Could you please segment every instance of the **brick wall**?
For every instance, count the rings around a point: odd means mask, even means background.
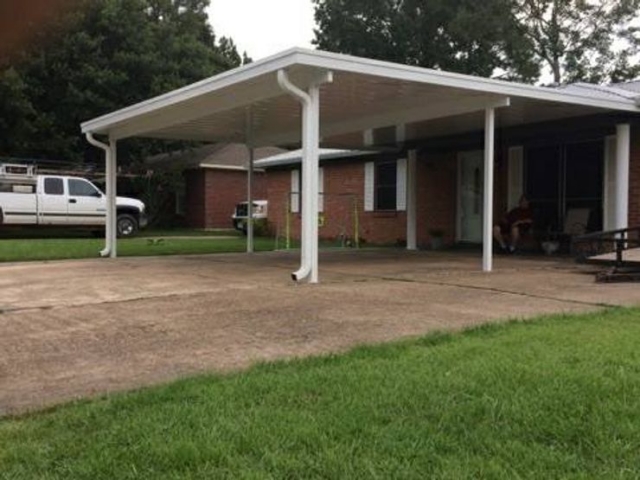
[[[229,170],[213,169],[198,169],[185,172],[186,186],[186,216],[188,226],[194,228],[232,228],[231,216],[237,203],[247,200],[247,179],[246,172]],[[254,176],[253,189],[253,197],[257,200],[263,200],[266,196],[266,187],[265,174],[257,171]]]
[[[324,224],[319,229],[319,238],[327,240],[336,240],[342,235],[354,237],[356,210],[358,219],[360,238],[365,242],[375,244],[393,244],[406,241],[406,212],[364,212],[364,162],[360,160],[351,162],[338,162],[324,165]],[[272,231],[284,236],[286,225],[286,204],[291,188],[291,170],[270,170],[267,176],[267,197],[269,201],[269,218]],[[300,213],[290,216],[291,238],[300,238]]]
[[[324,165],[325,189],[324,209],[325,225],[319,228],[319,234],[322,239],[334,239],[346,231],[350,236],[353,232],[354,198],[357,203],[361,239],[373,244],[393,244],[406,241],[406,212],[365,212],[363,207],[364,189],[364,162],[360,160]],[[457,152],[420,154],[418,158],[417,171],[417,238],[419,247],[427,247],[430,241],[429,231],[443,230],[445,243],[449,245],[455,243],[457,223]],[[286,221],[286,205],[291,186],[291,170],[270,170],[267,175],[267,197],[269,201],[269,217],[272,230],[284,236]],[[495,177],[495,219],[504,215],[506,207],[507,162],[497,159]],[[292,238],[300,238],[300,214],[291,214],[290,225]]]
[[[630,198],[629,203],[629,226],[640,226],[640,128],[634,125],[632,128],[632,138],[630,160],[630,187],[629,194]]]
[[[419,246],[427,246],[430,240],[430,230],[442,230],[445,235],[444,239],[446,244],[451,244],[455,241],[456,229],[457,187],[457,155],[454,151],[445,153],[429,154],[421,154],[418,159],[417,212],[417,230]]]

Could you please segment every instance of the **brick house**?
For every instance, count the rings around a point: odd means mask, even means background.
[[[474,132],[461,135],[445,135],[425,141],[416,140],[400,145],[388,145],[384,152],[335,150],[324,150],[320,152],[319,205],[322,219],[319,229],[320,238],[331,239],[346,234],[353,236],[356,227],[362,240],[375,244],[405,244],[407,232],[406,174],[408,152],[416,151],[416,214],[417,244],[422,247],[428,246],[433,235],[443,235],[445,244],[466,243],[479,245],[482,241],[483,168],[483,132]],[[494,218],[500,219],[505,212],[516,205],[522,193],[529,198],[535,213],[537,241],[565,231],[594,231],[614,229],[615,192],[611,185],[615,176],[616,118],[612,116],[588,116],[569,122],[545,122],[497,130],[495,156]],[[302,153],[298,151],[256,161],[256,166],[266,171],[266,194],[270,207],[270,222],[276,231],[289,211],[292,237],[300,237],[300,168]],[[640,124],[632,123],[631,130],[628,223],[633,226],[640,226]],[[563,88],[572,91],[609,95],[640,92],[640,81],[608,87],[579,84]],[[573,212],[582,211],[581,225],[570,225]],[[351,220],[357,216],[358,226]]]
[[[638,222],[638,129],[640,117],[640,85],[633,83],[611,86],[577,84],[561,88],[547,88],[332,53],[295,48],[81,124],[88,141],[105,152],[107,163],[107,197],[114,197],[113,177],[117,167],[117,143],[125,138],[142,137],[213,143],[246,143],[256,147],[276,145],[286,149],[304,149],[304,178],[289,172],[289,200],[274,198],[268,214],[302,203],[301,265],[291,278],[318,283],[318,237],[331,228],[331,221],[345,216],[328,203],[343,194],[355,199],[354,216],[371,243],[405,240],[409,251],[429,241],[431,231],[442,229],[448,242],[482,243],[482,271],[493,271],[492,233],[494,222],[523,193],[528,193],[537,210],[538,226],[547,231],[562,231],[576,209],[587,213],[581,222],[591,229],[625,228]],[[323,174],[319,173],[318,148],[383,151],[377,159],[323,160]],[[287,190],[287,173],[278,173],[266,193],[279,191],[279,198]],[[318,215],[320,196],[327,202],[323,207],[324,226],[319,228]],[[97,142],[94,135],[108,136],[109,144]],[[113,208],[107,212],[109,225],[114,224]],[[107,249],[115,240],[104,238]],[[282,164],[273,171],[288,170]]]
[[[191,228],[204,229],[231,228],[231,216],[237,203],[245,201],[247,197],[247,166],[249,162],[249,152],[245,144],[232,143],[207,145],[192,149],[157,156],[146,161],[150,168],[156,168],[168,165],[178,165],[184,176],[184,191],[178,193],[177,207],[185,217],[186,225]],[[255,199],[264,199],[266,192],[265,171],[258,169],[254,171],[253,190]],[[271,146],[254,150],[254,158],[258,160],[284,151]]]

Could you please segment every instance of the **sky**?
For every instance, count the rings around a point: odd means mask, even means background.
[[[217,37],[223,36],[231,37],[236,44],[240,53],[245,51],[255,61],[295,46],[301,47],[312,48],[313,31],[314,25],[312,0],[211,0],[211,5],[209,9],[209,18]]]

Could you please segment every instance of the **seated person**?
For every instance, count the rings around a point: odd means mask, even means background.
[[[520,198],[518,207],[517,207],[508,212],[499,224],[494,227],[494,237],[504,252],[513,253],[516,249],[520,238],[522,234],[527,232],[531,227],[533,223],[533,213],[530,207],[528,199],[524,195]]]

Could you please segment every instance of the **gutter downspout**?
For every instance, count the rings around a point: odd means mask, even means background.
[[[311,145],[307,142],[307,138],[310,132],[310,114],[312,107],[311,103],[312,101],[311,96],[294,85],[290,81],[287,74],[284,70],[279,70],[277,74],[278,83],[281,88],[295,98],[302,104],[303,114],[302,130],[303,148],[303,163],[302,161],[303,183],[303,193],[311,184],[309,162],[311,151]],[[303,195],[302,200],[302,223],[301,228],[302,232],[301,245],[301,265],[299,269],[291,274],[293,281],[299,281],[309,276],[312,268],[312,264],[309,253],[308,245],[311,240],[309,237],[309,225],[313,212],[309,195]]]
[[[111,210],[109,207],[109,192],[106,192],[107,198],[105,200],[106,214],[105,237],[105,248],[100,251],[100,256],[105,257],[110,256],[112,249],[112,240],[111,227],[112,223],[111,218]],[[106,179],[105,184],[108,189],[110,185],[109,177],[111,164],[111,150],[109,145],[98,141],[94,138],[92,133],[86,133],[86,138],[89,143],[105,152],[105,168],[106,172],[105,175]]]
[[[292,84],[285,70],[279,70],[277,77],[279,86],[302,104],[302,135],[303,157],[302,210],[302,230],[301,265],[300,269],[292,274],[292,278],[295,282],[309,277],[309,283],[318,283],[318,231],[319,189],[318,185],[319,173],[319,160],[318,156],[320,137],[320,85],[324,83],[331,83],[334,75],[329,71],[324,72],[311,82],[308,93]]]

